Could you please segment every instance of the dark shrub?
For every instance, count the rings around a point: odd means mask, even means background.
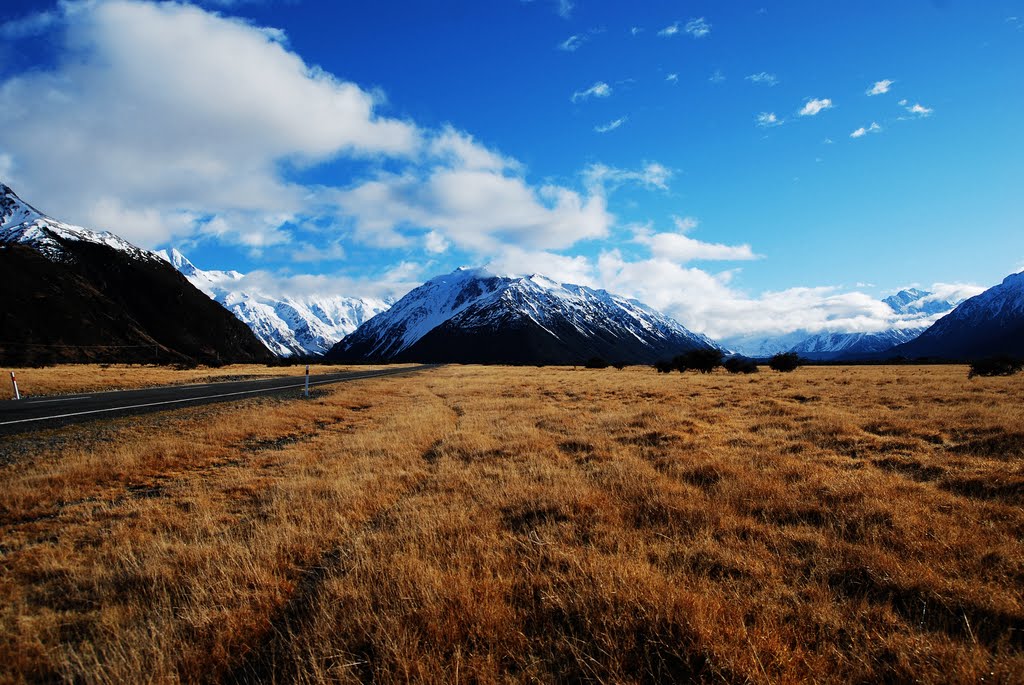
[[[681,372],[688,370],[693,370],[702,373],[710,373],[716,368],[722,365],[723,352],[717,349],[703,349],[699,350],[692,350],[676,357],[673,360],[674,367]]]
[[[612,364],[617,370],[621,370],[625,368],[626,364],[623,362],[619,361]]]
[[[724,362],[724,367],[731,373],[739,373],[748,374],[758,372],[758,365],[754,360],[743,357],[732,357]]]
[[[971,363],[968,378],[972,378],[976,376],[1009,376],[1020,372],[1024,366],[1024,362],[1004,356],[976,360]]]
[[[775,354],[769,361],[769,367],[776,371],[785,372],[789,372],[793,371],[800,366],[801,361],[798,354],[793,352]]]
[[[604,369],[608,367],[609,363],[602,358],[598,357],[594,357],[589,359],[585,363],[585,367],[591,369]]]
[[[654,368],[660,373],[669,373],[675,369],[674,365],[672,361],[664,360],[659,360],[654,363]]]

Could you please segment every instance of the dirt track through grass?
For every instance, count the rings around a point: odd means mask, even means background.
[[[649,369],[605,370],[450,367],[409,378],[369,380],[336,388],[309,402],[258,400],[74,428],[79,440],[39,435],[0,445],[10,463],[0,467],[0,680],[313,682],[370,680],[639,682],[696,679],[732,682],[920,680],[924,682],[1019,682],[1024,676],[1024,378],[968,379],[962,367],[804,368],[793,374],[659,376]]]

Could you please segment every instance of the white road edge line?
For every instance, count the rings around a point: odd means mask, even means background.
[[[276,391],[304,387],[305,382],[298,384],[269,388],[201,396],[156,402],[71,413],[66,414],[9,421],[0,423],[2,426],[39,421],[50,420],[93,414],[172,404],[241,395]],[[397,374],[405,370],[397,370],[390,372],[379,372],[365,375],[349,377],[338,379],[311,382],[310,386],[328,383],[332,383]]]

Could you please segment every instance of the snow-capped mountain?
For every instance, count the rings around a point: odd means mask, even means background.
[[[385,300],[336,296],[319,296],[274,298],[246,288],[245,275],[237,271],[200,270],[177,249],[158,253],[200,290],[232,312],[236,317],[250,327],[253,332],[271,351],[280,356],[305,355],[321,355],[367,320],[388,308],[389,303]]]
[[[724,339],[723,344],[731,350],[751,357],[765,358],[781,352],[795,352],[806,358],[821,360],[835,360],[873,354],[912,340],[940,316],[951,311],[957,304],[953,301],[942,299],[931,292],[909,287],[881,300],[892,310],[889,329],[872,333],[855,332],[798,330],[779,335],[767,335],[755,334]]]
[[[100,244],[124,253],[135,259],[146,260],[159,259],[156,254],[138,247],[109,232],[99,232],[59,221],[45,215],[19,198],[9,186],[0,182],[0,243],[18,243],[28,245],[51,261],[63,261],[70,258],[66,245],[66,241]]]
[[[263,361],[271,358],[269,352],[243,323],[212,301],[154,253],[144,250],[109,232],[98,232],[52,219],[20,199],[9,187],[0,183],[0,342],[0,358],[17,363],[42,363],[62,361],[174,361]]]
[[[885,331],[869,333],[865,332],[853,333],[825,332],[809,337],[787,351],[798,353],[803,358],[815,360],[834,360],[885,351],[899,344],[907,342],[920,335],[922,328],[910,328],[908,329],[893,329]]]
[[[346,360],[464,362],[475,363],[578,363],[594,356],[612,361],[647,363],[691,349],[714,348],[715,344],[638,301],[573,284],[560,284],[537,274],[524,277],[500,277],[482,269],[461,268],[449,274],[439,276],[414,289],[385,312],[367,322],[333,348],[327,358]]]
[[[1024,356],[1024,272],[1009,275],[999,284],[974,297],[967,299],[912,341],[893,348],[889,353],[909,358],[932,357],[951,359],[971,359],[996,355]]]
[[[942,299],[931,292],[913,288],[909,288],[898,292],[882,300],[897,314],[908,316],[930,316],[947,313],[957,306],[955,302]]]

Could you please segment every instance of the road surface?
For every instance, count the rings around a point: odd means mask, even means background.
[[[19,400],[0,401],[0,434],[8,434],[109,417],[150,412],[204,404],[233,401],[266,394],[288,394],[299,396],[305,383],[304,374],[253,380],[216,382],[205,384],[155,387],[135,390],[100,392],[58,396],[30,397]],[[310,387],[328,384],[414,372],[436,367],[436,364],[370,371],[353,371],[310,376]]]

